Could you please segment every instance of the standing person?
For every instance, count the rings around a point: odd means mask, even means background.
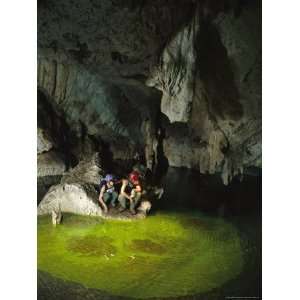
[[[132,171],[129,176],[129,179],[124,179],[122,180],[122,184],[120,192],[118,199],[120,203],[121,206],[120,211],[124,211],[126,209],[126,205],[127,201],[128,200],[130,204],[130,211],[132,214],[136,214],[136,213],[135,209],[140,200],[142,192],[142,188],[140,182],[140,174],[136,171]]]
[[[115,191],[114,182],[114,176],[110,174],[107,174],[103,180],[101,180],[100,185],[100,189],[99,202],[100,204],[103,208],[105,213],[107,213],[108,209],[108,205],[110,202],[112,206],[115,207],[118,196],[117,192]]]

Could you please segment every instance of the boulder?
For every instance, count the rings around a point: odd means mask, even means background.
[[[74,183],[70,184],[67,183],[63,184],[59,184],[51,187],[38,206],[38,215],[51,214],[61,212],[71,213],[83,215],[98,216],[102,216],[102,210],[97,201],[98,195],[93,185],[85,183]]]
[[[151,202],[146,200],[143,200],[137,209],[138,214],[144,214],[142,215],[146,216],[150,210],[152,206]]]
[[[63,175],[59,175],[55,176],[46,176],[38,177],[37,180],[37,203],[39,203],[47,192],[51,186],[55,185],[60,183],[62,176]]]

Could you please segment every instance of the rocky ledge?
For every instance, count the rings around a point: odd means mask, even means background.
[[[127,220],[136,219],[142,219],[146,217],[151,208],[151,202],[147,200],[143,199],[137,209],[137,213],[134,215],[126,210],[121,212],[116,208],[110,208],[107,214],[105,214],[99,205],[98,200],[98,194],[93,185],[86,183],[66,183],[64,184],[59,184],[51,187],[38,206],[38,215],[46,215],[44,214],[52,215],[53,224],[60,224],[62,213],[69,213],[92,216],[98,216],[107,219]]]

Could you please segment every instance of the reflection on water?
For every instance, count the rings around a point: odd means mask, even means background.
[[[260,296],[261,262],[260,186],[258,177],[250,177],[242,184],[235,183],[231,186],[225,187],[213,177],[196,176],[190,171],[170,169],[169,173],[163,180],[166,192],[160,203],[156,203],[156,209],[148,219],[130,222],[114,221],[103,221],[96,218],[66,215],[63,225],[53,228],[50,223],[50,219],[46,217],[38,218],[38,264],[39,274],[38,279],[39,299],[101,299],[104,294],[107,299],[131,298],[140,299],[157,297],[155,299],[182,297],[186,299],[205,299],[221,299],[232,296]],[[220,207],[224,208],[220,217]]]

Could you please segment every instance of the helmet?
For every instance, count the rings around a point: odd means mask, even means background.
[[[137,164],[133,166],[133,171],[135,171],[140,174],[138,175],[143,178],[145,177],[146,171],[146,167],[144,165],[140,164]]]
[[[140,173],[136,171],[132,171],[129,176],[129,180],[132,182],[138,182],[140,177]]]
[[[104,179],[106,182],[113,181],[114,180],[114,176],[110,174],[107,174]]]

